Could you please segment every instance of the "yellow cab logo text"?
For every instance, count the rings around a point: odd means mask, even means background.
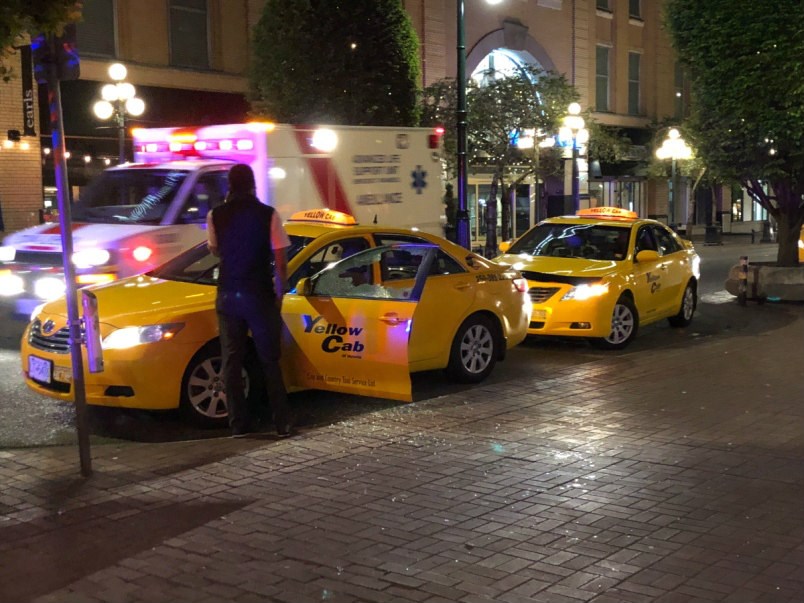
[[[314,318],[308,315],[303,315],[304,327],[304,332],[325,335],[321,343],[321,349],[325,352],[329,353],[342,352],[361,352],[365,350],[365,346],[360,340],[356,339],[363,331],[363,327],[350,327],[347,325],[340,325],[336,323],[327,323],[320,315]],[[345,339],[345,335],[353,339],[349,340]]]

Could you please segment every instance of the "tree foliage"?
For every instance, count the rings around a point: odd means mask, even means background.
[[[692,114],[685,126],[689,141],[714,177],[738,182],[777,220],[779,237],[778,266],[798,265],[797,243],[804,216],[804,64],[804,13],[799,0],[669,0],[666,6],[666,22],[679,58],[690,74],[693,98]]]
[[[260,21],[254,28],[253,57],[250,78],[250,98],[255,115],[289,123],[312,123],[415,126],[419,119],[418,91],[420,76],[419,42],[408,15],[399,0],[266,0]]]
[[[10,58],[15,53],[14,46],[24,43],[26,35],[36,35],[40,33],[61,35],[64,25],[79,20],[83,3],[79,0],[1,0],[0,5],[0,78],[7,81],[12,76],[13,70],[10,63]]]
[[[557,148],[522,149],[511,142],[534,129],[540,139],[556,136],[570,103],[578,100],[578,94],[564,76],[525,66],[521,74],[502,77],[486,77],[483,87],[471,79],[467,85],[467,163],[474,168],[492,171],[492,188],[486,207],[489,221],[496,223],[497,193],[498,184],[504,199],[511,199],[518,185],[537,172],[540,179],[563,170],[562,150]],[[448,173],[454,177],[457,163],[457,88],[455,79],[447,78],[428,86],[423,93],[422,125],[444,125],[443,157]],[[590,134],[590,158],[614,160],[627,143],[618,130],[605,128],[593,122],[587,113],[585,117]],[[510,202],[503,202],[501,218],[501,236],[506,240],[511,230]],[[496,241],[487,241],[487,253],[493,253]],[[487,229],[492,235],[495,229]]]

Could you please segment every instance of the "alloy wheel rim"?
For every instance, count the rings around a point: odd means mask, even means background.
[[[228,410],[226,392],[221,372],[222,362],[221,357],[210,357],[195,366],[187,383],[187,397],[193,409],[202,416],[217,419],[222,418],[228,415]],[[243,370],[244,394],[247,398],[250,385],[247,372]]]
[[[634,328],[634,316],[630,309],[623,304],[617,303],[612,314],[611,334],[605,339],[610,343],[617,345],[622,343],[630,337]]]
[[[493,350],[493,339],[489,330],[481,325],[474,325],[468,329],[461,343],[461,359],[463,367],[471,374],[477,374],[483,372],[488,366],[491,361]]]

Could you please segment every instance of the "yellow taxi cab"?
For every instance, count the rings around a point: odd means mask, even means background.
[[[601,349],[623,349],[634,339],[640,327],[667,318],[672,326],[681,327],[690,324],[697,305],[697,289],[700,276],[700,260],[692,245],[659,221],[639,218],[635,212],[615,207],[595,207],[578,211],[575,216],[549,218],[532,227],[510,245],[501,246],[503,253],[495,261],[519,270],[528,281],[533,311],[528,333],[534,335],[584,337]]]
[[[315,210],[295,215],[285,226],[291,240],[288,268],[290,291],[283,299],[283,370],[289,390],[318,389],[411,401],[410,373],[441,368],[458,381],[477,382],[487,377],[508,349],[524,340],[531,312],[526,282],[517,271],[499,265],[439,237],[407,229],[357,225],[351,217],[337,212]],[[219,424],[227,420],[226,397],[220,373],[220,348],[214,304],[219,260],[202,243],[147,274],[89,288],[98,300],[104,371],[84,374],[87,404],[142,409],[180,408],[199,423]],[[38,308],[22,337],[21,356],[26,385],[39,393],[62,400],[72,400],[66,302],[64,297]],[[259,370],[253,350],[246,356],[245,373],[249,399],[261,395]]]

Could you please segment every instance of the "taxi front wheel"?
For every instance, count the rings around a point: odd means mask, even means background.
[[[456,334],[451,347],[449,362],[446,370],[449,377],[456,381],[467,383],[476,383],[482,381],[490,374],[496,363],[498,352],[499,338],[494,324],[488,317],[480,315],[472,315],[461,324]]]
[[[678,314],[668,318],[670,326],[679,328],[688,326],[692,321],[697,304],[697,293],[695,285],[692,281],[687,284],[682,297],[680,308]]]
[[[220,344],[217,340],[207,344],[196,353],[187,366],[182,380],[180,406],[181,411],[188,420],[203,427],[225,427],[228,423],[228,411],[225,388],[221,371],[222,361]],[[252,398],[257,395],[256,378],[257,366],[251,354],[247,354],[244,362],[243,379],[245,395],[250,405],[254,402]]]
[[[612,313],[610,334],[604,338],[595,338],[590,341],[596,348],[607,350],[616,350],[625,348],[636,336],[638,328],[638,314],[632,299],[624,295],[619,298],[615,305]]]

